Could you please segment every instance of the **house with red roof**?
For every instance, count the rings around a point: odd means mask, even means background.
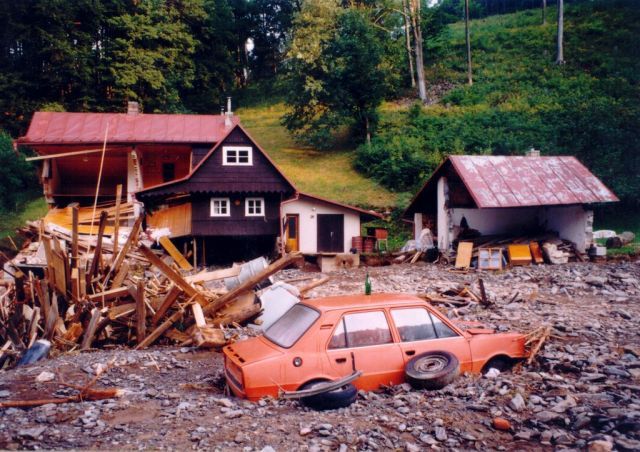
[[[444,252],[453,251],[453,245],[464,229],[472,229],[485,236],[506,234],[512,236],[525,236],[538,233],[553,232],[562,238],[573,242],[577,250],[584,251],[593,243],[593,205],[618,201],[614,193],[573,156],[540,156],[539,151],[532,150],[521,156],[451,155],[439,166],[414,197],[403,214],[404,219],[413,221],[416,241],[427,227],[437,239],[437,247]]]
[[[16,140],[16,144],[34,149],[42,163],[41,179],[46,200],[51,207],[65,207],[69,204],[92,205],[97,192],[99,203],[114,203],[118,184],[123,186],[122,200],[144,205],[146,226],[154,228],[167,228],[177,245],[201,264],[222,260],[248,258],[284,250],[299,250],[309,254],[349,252],[352,236],[360,236],[360,222],[378,218],[379,214],[300,192],[241,125],[239,119],[230,112],[220,115],[142,114],[133,103],[127,113],[81,113],[35,112],[26,135]]]

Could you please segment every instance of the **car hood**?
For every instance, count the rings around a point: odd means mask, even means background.
[[[282,356],[284,352],[262,336],[259,336],[242,341],[236,342],[223,348],[225,355],[233,361],[237,365],[241,367],[258,362]]]

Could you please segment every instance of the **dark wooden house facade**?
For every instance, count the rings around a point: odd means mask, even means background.
[[[264,254],[275,247],[275,238],[281,235],[280,208],[282,201],[291,197],[297,191],[293,185],[240,125],[236,123],[225,137],[200,159],[189,174],[182,178],[139,191],[135,196],[144,203],[150,213],[148,222],[156,228],[167,227],[172,231],[172,238],[193,237],[196,241],[196,250],[206,262],[211,262],[216,256],[227,254],[239,255]],[[189,226],[183,223],[184,212],[190,212],[191,220]],[[175,227],[181,221],[184,227]]]

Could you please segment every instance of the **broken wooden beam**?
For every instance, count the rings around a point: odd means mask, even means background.
[[[268,266],[257,274],[253,276],[229,292],[214,300],[203,309],[204,315],[210,315],[214,313],[227,303],[247,291],[252,289],[261,282],[273,274],[287,267],[300,258],[301,254],[299,253],[293,253],[282,257]]]
[[[136,339],[139,345],[143,341],[146,336],[146,312],[145,295],[144,282],[140,280],[137,285],[136,296]]]
[[[326,277],[316,280],[305,286],[299,289],[300,295],[303,296],[315,288],[328,282],[331,278],[327,275]]]
[[[91,312],[91,317],[83,338],[81,346],[81,350],[86,350],[90,348],[92,344],[97,327],[101,317],[101,313],[99,309],[93,308]]]
[[[140,252],[147,258],[150,263],[156,267],[169,279],[177,286],[181,288],[188,296],[194,299],[201,304],[207,305],[207,301],[203,294],[188,283],[185,280],[178,272],[174,270],[153,253],[153,251],[144,245],[139,246]]]
[[[112,300],[121,297],[127,296],[129,293],[129,288],[125,286],[121,286],[91,295],[88,296],[89,301],[94,302],[103,302]]]
[[[160,244],[174,260],[178,265],[181,269],[189,271],[193,270],[193,267],[180,252],[171,241],[168,236],[161,236],[159,240]]]

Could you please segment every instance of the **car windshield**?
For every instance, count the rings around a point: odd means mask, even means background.
[[[265,331],[264,336],[268,339],[281,347],[288,348],[295,344],[296,342],[320,316],[320,313],[309,307],[302,304],[296,304],[279,319],[274,323]]]

